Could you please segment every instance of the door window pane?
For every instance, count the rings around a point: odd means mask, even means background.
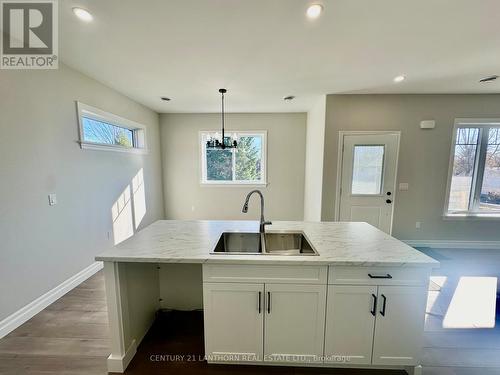
[[[354,154],[352,178],[352,184],[351,188],[352,194],[377,195],[381,194],[383,175],[384,151],[384,145],[356,145],[354,148]]]
[[[474,171],[479,133],[479,128],[459,128],[457,132],[452,176],[449,201],[449,211],[467,211],[469,207],[471,192],[472,182]]]
[[[484,171],[483,179],[480,198],[480,210],[483,211],[500,210],[500,128],[489,128],[488,141]]]

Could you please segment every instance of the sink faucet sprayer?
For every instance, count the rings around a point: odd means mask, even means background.
[[[269,221],[265,221],[264,216],[264,198],[262,193],[258,190],[252,190],[247,194],[242,210],[243,214],[248,212],[248,208],[249,200],[252,194],[256,193],[260,196],[261,204],[261,211],[260,222],[259,233],[264,234],[266,225],[270,225],[273,223]]]

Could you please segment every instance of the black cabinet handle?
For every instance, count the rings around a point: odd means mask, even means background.
[[[386,310],[386,300],[387,300],[385,295],[383,294],[380,296],[383,298],[383,302],[382,309],[380,312],[381,315],[384,316],[385,316]]]
[[[392,200],[391,199],[387,199],[386,202],[387,204],[391,204],[392,202]]]
[[[382,275],[373,275],[369,273],[368,272],[368,276],[373,279],[392,279],[392,276],[390,274]]]
[[[260,315],[261,311],[261,296],[262,292],[260,290],[258,293],[258,312]]]
[[[376,314],[377,298],[378,297],[374,294],[372,294],[373,301],[372,310],[370,312],[374,317]]]
[[[267,311],[269,315],[271,311],[271,293],[269,292],[267,292],[268,298],[267,307]]]
[[[392,194],[389,190],[386,194],[388,195],[386,196],[390,196]]]

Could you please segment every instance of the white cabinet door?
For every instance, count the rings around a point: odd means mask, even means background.
[[[371,364],[373,337],[376,309],[377,286],[360,286],[338,285],[328,285],[325,343],[325,362],[334,363],[361,364]]]
[[[205,351],[209,362],[247,362],[262,361],[263,353],[264,284],[217,283],[203,283],[205,342]]]
[[[265,310],[264,360],[281,362],[285,361],[306,362],[320,361],[323,354],[326,289],[326,285],[267,284],[265,288]]]
[[[372,363],[378,365],[414,365],[418,364],[422,341],[422,337],[424,326],[425,313],[426,291],[426,287],[388,286],[378,286],[378,304],[374,338],[373,357]]]

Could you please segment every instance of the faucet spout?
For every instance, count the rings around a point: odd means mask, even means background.
[[[254,193],[259,195],[260,197],[261,209],[260,221],[259,232],[262,234],[266,233],[265,232],[265,226],[267,225],[271,225],[272,223],[273,222],[265,221],[264,216],[264,210],[265,206],[264,199],[263,195],[260,190],[252,190],[247,194],[242,210],[243,214],[248,212],[248,206],[250,197],[254,194]]]

